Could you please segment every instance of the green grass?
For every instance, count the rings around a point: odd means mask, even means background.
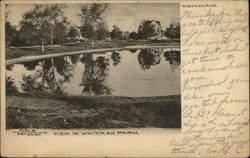
[[[148,41],[123,41],[111,42],[99,41],[95,41],[94,47],[90,47],[92,46],[88,43],[81,43],[69,45],[64,45],[57,47],[52,48],[54,49],[50,49],[50,47],[46,47],[45,50],[45,52],[42,52],[41,47],[29,48],[11,48],[9,47],[5,49],[6,51],[6,59],[10,59],[17,58],[25,56],[29,56],[40,55],[57,53],[61,53],[65,52],[76,51],[92,49],[108,48],[121,47],[127,46],[142,45],[160,45],[158,46],[165,45],[163,46],[169,45],[174,46],[179,45],[179,42],[177,41],[158,42]]]
[[[60,129],[89,129],[112,128],[145,128],[149,127],[160,128],[180,128],[181,124],[181,108],[180,95],[156,97],[138,97],[140,98],[105,96],[107,97],[91,97],[69,96],[59,96],[55,97],[51,96],[46,97],[46,96],[41,97],[35,96],[21,96],[23,95],[15,96],[6,96],[6,129],[27,128],[37,128]]]

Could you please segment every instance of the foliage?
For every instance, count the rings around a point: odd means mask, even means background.
[[[67,37],[71,38],[69,39],[72,40],[76,38],[78,34],[78,30],[74,27],[71,27],[67,34]]]
[[[119,52],[112,52],[111,58],[113,61],[113,65],[115,65],[115,66],[119,64],[121,59],[120,54]]]
[[[26,69],[30,71],[31,70],[35,70],[36,66],[40,65],[39,64],[39,61],[31,61],[29,62],[24,62],[23,64]]]
[[[72,64],[75,65],[76,65],[79,60],[80,56],[78,55],[71,55],[73,56],[69,56],[69,58]]]
[[[14,27],[9,23],[11,22],[6,21],[5,24],[5,36],[6,40],[5,38],[6,44],[6,46],[9,46],[12,42],[14,38],[16,31],[15,27]]]
[[[96,35],[95,36],[97,40],[103,40],[107,37],[109,33],[107,27],[103,21],[101,21],[97,23],[96,28]]]
[[[159,64],[161,59],[160,56],[160,51],[153,49],[143,49],[139,52],[138,57],[138,61],[141,66],[141,69],[146,70],[150,69],[152,65],[153,66]]]
[[[180,59],[181,61],[180,57],[181,59],[180,55],[180,51],[166,51],[164,54],[165,60],[169,62],[171,66],[176,67],[178,67],[180,64]]]
[[[121,40],[123,38],[122,31],[120,31],[119,27],[115,25],[114,24],[113,29],[110,33],[111,38],[114,39],[119,40],[117,39]]]
[[[73,77],[73,74],[72,74],[74,66],[69,63],[68,58],[68,57],[63,56],[61,57],[53,58],[54,65],[56,69],[56,70],[60,75],[63,79],[62,81],[64,82],[68,82],[71,80],[69,79]]]
[[[147,20],[143,21],[139,26],[138,31],[138,37],[141,39],[147,39],[157,35],[161,33],[161,25],[159,21],[151,20]]]
[[[18,93],[18,89],[15,84],[14,79],[10,77],[7,77],[5,81],[6,85],[6,93],[7,95],[14,94]]]
[[[25,39],[25,42],[29,45],[34,45],[42,43],[40,42],[43,41],[48,41],[49,34],[48,29],[49,28],[48,23],[44,23],[43,26],[43,32],[36,26],[31,22],[23,21],[21,21],[20,26],[21,26],[20,31],[20,35],[22,39]]]
[[[64,18],[60,21],[57,21],[55,24],[54,35],[55,35],[54,39],[55,37],[55,43],[61,45],[59,44],[66,43],[67,41],[67,28],[69,24],[69,23],[66,18],[67,17],[62,17]]]
[[[50,39],[50,43],[52,46],[53,42],[53,38],[54,32],[56,28],[56,24],[58,24],[60,20],[64,19],[62,15],[62,10],[63,5],[55,4],[37,4],[34,9],[25,13],[20,23],[21,27],[22,37],[26,38],[27,44],[33,44],[38,42],[36,41],[43,42],[47,43]],[[58,30],[58,25],[57,28]]]
[[[129,35],[129,39],[137,40],[138,38],[138,34],[135,32],[131,32]]]
[[[171,39],[176,38],[180,38],[180,23],[175,23],[177,24],[169,24],[171,25],[167,28],[166,29],[164,33],[165,36]]]
[[[107,73],[108,67],[108,60],[103,57],[99,57],[95,60],[93,59],[93,55],[91,54],[84,54],[83,58],[81,60],[85,65],[85,70],[82,77],[82,83],[79,85],[84,87],[82,93],[92,95],[90,94],[99,95],[109,95],[111,94],[111,90],[106,84]]]
[[[38,66],[41,67],[37,69],[36,73],[32,74],[34,75],[23,76],[23,81],[24,81],[21,85],[24,92],[28,93],[39,92],[43,94],[47,93],[52,94],[63,94],[63,90],[62,87],[63,83],[68,82],[73,75],[72,74],[73,65],[68,62],[66,58],[68,57],[58,57],[60,58],[47,59],[40,62],[35,62],[25,63],[26,68],[31,70],[36,69],[34,68]]]
[[[98,3],[92,3],[90,4],[85,4],[81,6],[81,12],[80,16],[82,20],[82,25],[80,30],[83,37],[87,38],[91,40],[91,44],[93,47],[93,41],[95,38],[96,33],[95,32],[95,27],[98,20],[102,20],[102,14],[104,13],[108,6],[108,4]]]
[[[80,29],[82,36],[86,38],[93,39],[94,39],[94,28],[89,24],[84,24]]]

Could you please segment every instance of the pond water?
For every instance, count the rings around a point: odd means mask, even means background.
[[[105,95],[120,96],[139,97],[176,95],[180,93],[180,51],[175,51],[167,49],[136,49],[132,50],[126,50],[111,52],[85,54],[60,57],[11,65],[11,66],[6,67],[6,94],[17,93],[24,93],[41,94],[46,93],[73,95]]]

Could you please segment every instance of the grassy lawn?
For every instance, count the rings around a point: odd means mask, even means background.
[[[6,129],[25,128],[38,128],[61,129],[84,129],[117,128],[144,128],[148,127],[163,128],[180,128],[181,124],[181,110],[180,95],[157,97],[141,97],[137,98],[125,97],[116,97],[112,96],[100,97],[66,96],[57,97],[49,96],[32,96],[13,95],[9,96],[6,96]]]
[[[60,53],[67,52],[84,50],[93,49],[107,48],[122,47],[126,46],[143,45],[157,45],[162,46],[160,45],[169,46],[174,46],[179,45],[179,42],[177,41],[158,42],[148,41],[123,41],[111,42],[99,41],[95,41],[95,43],[94,47],[90,47],[92,46],[88,43],[83,43],[63,45],[58,47],[54,47],[53,49],[50,49],[50,47],[46,47],[45,50],[45,52],[42,52],[41,47],[29,48],[11,48],[9,47],[5,49],[6,51],[6,59],[10,59],[17,58],[24,56],[42,55],[47,54]]]

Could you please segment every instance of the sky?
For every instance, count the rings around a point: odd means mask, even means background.
[[[112,25],[117,25],[121,31],[137,31],[140,23],[144,20],[159,20],[164,30],[167,27],[173,22],[178,22],[180,14],[179,5],[178,3],[111,3],[105,12],[102,17],[108,27],[109,31],[112,30]],[[6,8],[7,13],[8,11],[8,16],[7,20],[14,26],[18,26],[19,21],[21,20],[24,13],[34,8],[33,4],[9,4]],[[80,26],[81,22],[80,17],[77,15],[81,14],[80,9],[81,4],[66,4],[66,8],[63,9],[64,14],[72,24]]]

